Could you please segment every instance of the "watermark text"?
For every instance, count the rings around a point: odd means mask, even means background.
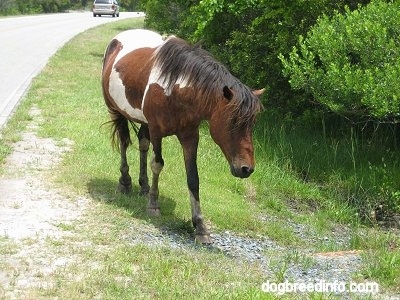
[[[315,282],[292,282],[286,281],[278,283],[268,281],[263,283],[261,287],[264,292],[268,293],[272,293],[276,294],[281,295],[288,293],[310,293],[314,292],[329,293],[352,293],[371,294],[375,294],[379,293],[379,284],[375,282],[353,282],[335,281],[331,282],[324,280],[320,280]]]

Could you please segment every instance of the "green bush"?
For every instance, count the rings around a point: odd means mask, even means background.
[[[179,32],[183,19],[187,16],[189,12],[189,8],[193,5],[199,1],[197,0],[186,1],[182,0],[148,0],[140,2],[144,8],[146,12],[145,24],[147,28],[153,29],[162,33],[171,33],[175,34]]]
[[[314,100],[324,105],[334,112],[354,118],[370,118],[387,121],[388,120],[400,120],[400,86],[398,82],[400,75],[400,11],[399,2],[387,3],[380,1],[373,1],[369,5],[354,11],[346,10],[345,14],[336,13],[331,19],[325,16],[319,19],[317,23],[309,32],[306,38],[300,36],[298,46],[294,47],[288,58],[279,55],[284,67],[284,74],[289,77],[291,86],[295,89],[301,89],[312,95]]]
[[[8,15],[12,14],[16,12],[16,9],[14,1],[10,0],[0,0],[0,15]]]
[[[278,0],[274,1],[256,0],[239,0],[235,1],[217,0],[193,0],[189,1],[177,0],[168,1],[164,0],[141,0],[146,8],[146,23],[147,27],[163,32],[176,34],[193,42],[201,41],[204,48],[210,51],[247,85],[256,88],[266,87],[268,91],[263,98],[268,100],[267,104],[269,109],[273,107],[285,112],[301,113],[305,108],[306,99],[302,93],[292,91],[287,79],[282,75],[282,64],[278,57],[279,53],[288,54],[296,43],[299,35],[305,35],[309,29],[323,13],[332,14],[336,10],[343,11],[343,7],[348,4],[351,9],[357,8],[357,4],[366,4],[370,0],[314,0],[294,1]]]
[[[63,12],[72,9],[81,9],[87,7],[88,4],[91,5],[93,1],[85,0],[0,0],[0,15],[9,15],[28,14],[51,13]]]

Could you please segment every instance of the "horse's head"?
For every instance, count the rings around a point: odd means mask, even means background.
[[[248,99],[236,99],[244,95],[236,95],[234,90],[224,86],[222,93],[224,99],[220,101],[210,120],[210,132],[213,139],[219,146],[224,154],[230,165],[231,172],[234,177],[247,178],[253,173],[255,165],[253,140],[252,137],[252,131],[255,121],[255,117],[261,108],[261,104],[258,98],[265,90],[253,91]]]

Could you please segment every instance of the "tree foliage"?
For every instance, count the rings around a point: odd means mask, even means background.
[[[397,81],[400,76],[400,3],[387,3],[380,1],[375,1],[367,6],[354,11],[346,10],[345,14],[336,13],[331,19],[326,16],[321,17],[305,38],[300,36],[298,45],[294,47],[288,58],[281,57],[284,67],[285,74],[290,77],[290,85],[296,89],[302,89],[312,95],[315,100],[337,113],[358,118],[372,118],[380,120],[400,120],[400,86]]]
[[[303,93],[290,91],[289,80],[282,75],[282,64],[278,57],[279,53],[288,54],[297,42],[299,35],[305,35],[311,26],[315,24],[318,17],[324,13],[328,15],[333,14],[334,10],[343,11],[345,4],[354,9],[359,3],[364,4],[370,0],[278,0],[274,1],[260,0],[193,0],[189,1],[175,0],[148,0],[143,1],[146,13],[146,25],[150,28],[163,32],[176,34],[193,42],[201,41],[204,47],[210,51],[230,68],[234,74],[247,84],[255,88],[267,87],[268,92],[266,97],[267,105],[294,111],[304,109]]]
[[[151,28],[164,33],[180,33],[183,25],[184,20],[188,17],[190,8],[197,4],[200,0],[187,0],[189,1],[181,0],[142,0],[140,3],[140,7],[146,11],[146,27]]]
[[[0,0],[0,15],[9,15],[26,14],[49,13],[63,12],[70,9],[74,9],[91,8],[93,1],[91,0]],[[137,9],[139,0],[119,0],[121,9],[133,11]]]
[[[68,9],[76,6],[76,0],[0,0],[0,15],[30,14],[41,13],[47,13],[62,12]],[[79,6],[81,3],[79,0]]]

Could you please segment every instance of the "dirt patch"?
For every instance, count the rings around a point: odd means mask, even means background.
[[[62,238],[70,233],[62,229],[78,218],[87,206],[88,200],[83,198],[71,199],[54,189],[48,186],[46,177],[48,172],[56,168],[63,154],[73,147],[72,142],[66,139],[58,142],[48,138],[40,138],[37,134],[38,125],[42,122],[40,111],[37,107],[33,107],[30,112],[32,119],[26,131],[22,135],[22,139],[13,145],[13,153],[7,157],[5,165],[5,174],[2,175],[0,185],[0,297],[13,298],[25,298],[24,292],[27,288],[40,286],[44,284],[41,280],[45,275],[55,271],[57,267],[65,266],[69,259],[58,257],[44,246],[46,239],[51,238],[55,239]]]

